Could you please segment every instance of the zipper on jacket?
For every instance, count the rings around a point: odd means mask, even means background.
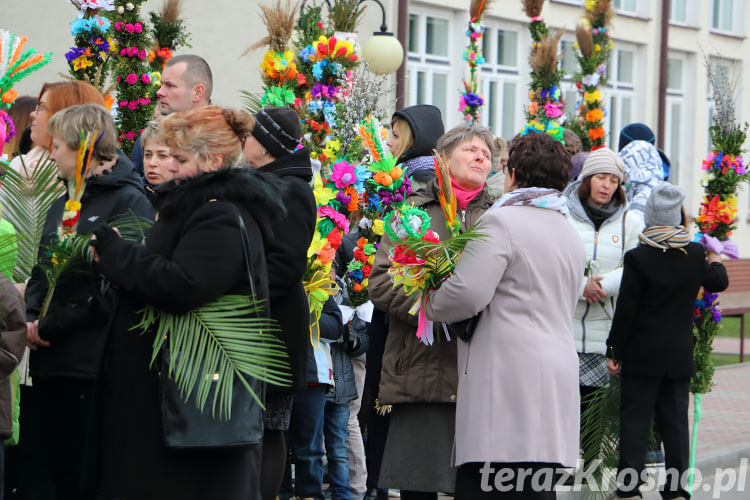
[[[582,330],[582,353],[586,353],[585,346],[586,337],[586,333],[585,320],[590,309],[590,305],[587,300],[586,309],[583,316],[581,320]],[[592,263],[596,260],[597,251],[598,247],[599,235],[599,230],[595,230],[594,248],[593,252]]]

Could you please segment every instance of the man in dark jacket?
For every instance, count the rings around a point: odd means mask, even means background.
[[[663,498],[690,498],[679,483],[689,464],[688,404],[690,379],[693,374],[693,307],[700,288],[708,292],[720,292],[728,286],[727,273],[718,256],[712,254],[707,257],[703,247],[692,241],[681,220],[681,205],[684,195],[679,188],[663,182],[653,190],[646,203],[645,212],[646,228],[640,236],[641,244],[625,254],[622,279],[613,321],[607,343],[608,369],[612,375],[621,376],[620,432],[621,444],[618,471],[631,470],[637,474],[636,480],[620,486],[614,498],[640,497],[638,490],[653,416],[664,443],[667,475]]]
[[[27,498],[93,498],[95,406],[94,389],[114,308],[107,285],[85,260],[66,271],[58,281],[46,311],[44,309],[49,287],[45,270],[55,265],[51,248],[59,239],[58,233],[69,197],[67,192],[53,203],[47,214],[40,244],[38,261],[28,282],[25,295],[27,309],[28,341],[31,349],[30,368],[33,379],[32,398],[32,414],[24,416],[23,437],[34,459],[34,475],[25,486]],[[53,142],[53,154],[62,178],[70,179],[73,175],[82,130],[87,133],[100,131],[88,169],[76,229],[77,234],[89,234],[95,225],[130,215],[153,220],[153,208],[143,192],[142,184],[131,162],[117,150],[118,144],[113,120],[105,109],[96,105],[79,105],[67,108],[51,118],[48,125]]]
[[[278,321],[281,330],[279,335],[286,345],[292,371],[292,385],[289,389],[268,385],[264,430],[262,493],[264,498],[274,498],[281,483],[286,459],[286,448],[282,432],[288,430],[292,404],[292,393],[306,387],[307,352],[310,347],[310,327],[309,308],[302,280],[307,264],[307,252],[314,234],[317,214],[315,200],[311,187],[312,171],[308,149],[299,147],[301,131],[298,115],[290,108],[266,108],[255,115],[256,123],[250,136],[246,138],[243,152],[247,163],[258,170],[276,176],[285,188],[281,200],[287,212],[278,226],[273,240],[266,248],[270,293],[271,317]]]

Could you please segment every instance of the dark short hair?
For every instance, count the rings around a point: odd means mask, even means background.
[[[187,65],[182,77],[185,82],[192,86],[200,83],[204,85],[205,89],[205,100],[209,103],[212,94],[213,82],[211,69],[206,60],[197,55],[191,54],[180,54],[172,57],[166,62],[165,67],[172,66],[181,62]]]
[[[579,197],[583,202],[589,198],[591,191],[591,180],[594,175],[590,175],[583,179],[577,191]],[[616,200],[616,205],[620,205],[626,201],[626,195],[623,189],[622,185],[619,185],[617,190],[613,193],[613,199]]]
[[[518,188],[538,187],[555,189],[563,191],[569,182],[570,174],[573,167],[570,157],[562,143],[552,138],[548,133],[529,133],[513,139],[510,149],[506,169],[515,176],[515,183]]]

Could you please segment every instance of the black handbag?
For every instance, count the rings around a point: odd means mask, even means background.
[[[236,379],[233,385],[232,406],[232,417],[227,421],[214,418],[208,406],[201,412],[196,405],[195,392],[185,401],[176,382],[169,377],[167,368],[172,354],[165,343],[161,356],[161,391],[163,440],[166,446],[174,449],[219,448],[237,446],[256,445],[261,442],[263,430],[262,421],[262,409],[244,386]],[[236,206],[232,205],[238,219],[242,237],[243,252],[252,294],[256,295],[251,261],[248,249],[249,241],[244,221]],[[248,382],[259,397],[265,400],[265,384],[251,377],[246,377]],[[215,387],[208,396],[207,402],[213,401]]]
[[[459,338],[468,343],[471,339],[473,335],[481,315],[481,312],[467,319],[449,325],[449,330]]]

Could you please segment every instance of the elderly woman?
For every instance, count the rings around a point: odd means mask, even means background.
[[[380,487],[399,488],[403,499],[422,498],[435,498],[438,491],[451,492],[454,486],[454,474],[451,463],[457,381],[456,342],[439,342],[429,347],[422,344],[416,336],[417,317],[408,312],[414,303],[414,297],[405,296],[402,288],[395,289],[387,273],[390,264],[388,256],[394,243],[385,236],[378,250],[369,283],[370,297],[374,304],[389,315],[389,328],[385,347],[379,393],[380,406],[393,406],[380,475]],[[447,157],[453,187],[458,201],[463,230],[472,226],[492,204],[493,199],[487,192],[485,184],[494,154],[494,136],[486,127],[461,125],[450,130],[438,140],[437,151]],[[444,216],[439,205],[437,180],[433,180],[406,201],[427,211],[431,218],[431,228],[445,240],[448,236]]]
[[[607,148],[601,148],[589,154],[584,163],[579,180],[571,184],[565,191],[568,201],[569,219],[580,236],[586,250],[587,266],[586,280],[578,301],[573,319],[573,330],[580,364],[579,380],[582,403],[581,412],[589,405],[583,399],[603,385],[609,378],[606,366],[606,339],[610,328],[621,279],[624,253],[638,245],[638,236],[642,228],[642,220],[638,213],[628,210],[628,205],[622,185],[625,172],[623,163],[615,153]],[[588,460],[593,452],[584,449],[584,459]]]
[[[54,202],[48,211],[42,234],[38,263],[34,266],[25,293],[27,310],[28,344],[31,349],[30,370],[33,381],[30,411],[23,416],[22,439],[31,444],[33,467],[40,472],[26,487],[29,498],[90,497],[93,487],[94,447],[92,434],[95,418],[95,391],[107,332],[114,313],[108,286],[90,266],[70,270],[58,283],[45,314],[41,314],[49,286],[45,269],[50,265],[47,247],[56,243],[70,193],[65,193]],[[89,234],[96,224],[110,222],[128,214],[153,219],[153,211],[132,164],[119,150],[114,121],[105,107],[94,104],[69,106],[52,116],[45,124],[50,138],[51,158],[56,163],[60,178],[67,180],[74,176],[82,133],[99,132],[86,175],[86,187],[80,202],[80,214],[76,228],[77,234]]]
[[[512,498],[535,499],[555,498],[552,474],[555,465],[575,466],[578,456],[578,418],[577,361],[570,320],[580,293],[585,265],[585,251],[578,235],[565,219],[566,201],[561,191],[568,182],[571,163],[564,146],[546,134],[529,134],[513,141],[506,168],[505,193],[481,219],[479,229],[487,237],[469,242],[452,276],[429,297],[427,314],[432,320],[453,323],[479,315],[474,332],[469,341],[458,340],[459,387],[456,414],[456,499]],[[539,486],[520,474],[544,469]],[[514,485],[510,491],[497,491],[496,484]],[[430,380],[432,375],[424,371],[418,380]]]
[[[276,219],[283,213],[275,180],[238,166],[242,158],[242,145],[253,126],[253,116],[246,112],[208,106],[169,115],[160,122],[164,142],[169,146],[175,180],[161,187],[157,201],[158,219],[147,236],[145,246],[120,239],[114,230],[105,224],[94,230],[96,268],[122,291],[121,305],[109,336],[101,382],[101,422],[100,491],[105,498],[159,499],[164,498],[259,499],[260,442],[262,434],[261,411],[257,404],[242,412],[233,408],[232,420],[242,419],[252,431],[244,446],[177,450],[165,446],[159,367],[150,365],[153,335],[137,335],[131,329],[146,304],[171,314],[183,314],[228,294],[255,294],[256,300],[269,297],[264,245],[270,241]],[[215,436],[213,422],[205,427],[205,434]],[[249,383],[260,391],[257,380]]]

